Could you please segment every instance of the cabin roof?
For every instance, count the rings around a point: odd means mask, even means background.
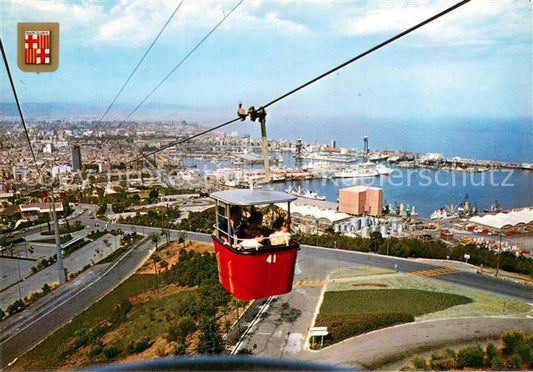
[[[290,202],[296,200],[296,197],[283,192],[260,190],[239,189],[237,190],[230,190],[215,192],[210,195],[213,199],[221,201],[227,204],[236,205],[247,205],[245,206],[276,203],[281,203]]]

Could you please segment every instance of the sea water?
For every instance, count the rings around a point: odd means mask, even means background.
[[[488,171],[481,173],[474,173],[422,168],[413,169],[396,167],[391,165],[386,165],[394,170],[391,175],[362,178],[318,179],[295,181],[290,181],[265,185],[265,189],[283,191],[289,187],[299,185],[303,188],[315,191],[324,196],[329,201],[337,202],[339,189],[357,185],[366,185],[384,188],[384,203],[415,207],[416,212],[422,217],[428,218],[433,211],[442,208],[447,208],[452,204],[457,207],[467,194],[471,206],[476,206],[481,210],[488,209],[496,200],[504,210],[529,206],[533,206],[533,171],[506,169]],[[215,164],[207,160],[200,160],[189,157],[185,157],[184,163],[190,165],[196,165],[201,173],[225,167],[233,167],[228,163]],[[284,161],[283,166],[294,167],[294,157],[290,154],[282,154]],[[262,165],[245,167],[252,169],[261,169]],[[273,154],[278,158],[281,154]]]

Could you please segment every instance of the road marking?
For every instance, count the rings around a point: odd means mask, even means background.
[[[38,314],[37,313],[38,317],[34,319],[29,323],[19,330],[20,331],[10,336],[6,339],[1,342],[1,344],[6,343],[14,337],[19,333],[25,330],[42,319],[44,317],[55,311],[60,307],[64,305],[75,297],[79,295],[87,289],[92,286],[106,276],[113,268],[136,248],[148,241],[148,239],[143,239],[138,242],[132,245],[130,249],[123,254],[114,265],[107,269],[103,275],[101,274],[92,281],[82,288],[76,292],[71,293],[72,295],[64,300],[63,300],[57,304],[49,310],[42,314]],[[118,285],[113,288],[102,296],[100,299],[115,289]],[[131,274],[123,280],[123,281],[127,279]]]
[[[283,349],[283,353],[295,354],[301,351],[302,347],[303,334],[299,333],[290,333],[288,336],[287,342],[284,348]]]
[[[241,337],[233,349],[230,353],[230,355],[234,355],[237,354],[240,348],[244,342],[249,333],[257,324],[260,320],[262,316],[262,315],[269,307],[274,297],[272,296],[268,298],[267,299],[264,304],[260,307],[260,309],[252,321],[246,328],[244,332],[242,333]]]
[[[426,270],[408,273],[411,275],[416,276],[433,276],[451,274],[461,272],[461,270],[453,268],[435,268],[437,269]]]
[[[298,280],[293,283],[293,287],[302,287],[306,286],[311,287],[316,287],[324,285],[325,281],[323,280]]]

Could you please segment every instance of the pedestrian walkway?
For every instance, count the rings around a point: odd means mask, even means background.
[[[533,332],[533,320],[526,318],[482,317],[474,318],[442,319],[430,321],[410,323],[383,329],[351,338],[318,351],[303,351],[294,357],[298,359],[317,362],[324,364],[360,369],[370,366],[379,361],[414,350],[473,341],[483,339],[499,337],[502,331],[509,329],[520,329],[526,332]]]

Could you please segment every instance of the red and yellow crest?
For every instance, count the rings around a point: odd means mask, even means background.
[[[18,64],[20,69],[24,71],[35,72],[51,72],[57,69],[59,61],[59,23],[18,23]]]

